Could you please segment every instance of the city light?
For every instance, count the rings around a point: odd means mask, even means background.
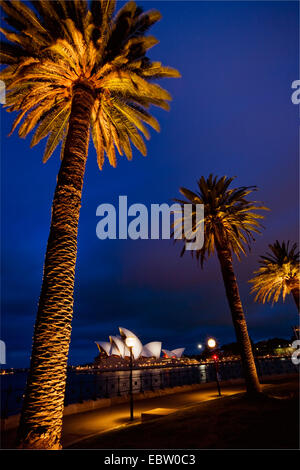
[[[125,341],[126,345],[128,348],[132,348],[135,344],[135,338],[133,337],[127,337]]]
[[[202,349],[203,345],[202,347],[202,344],[198,344],[198,349]]]
[[[215,348],[216,346],[216,340],[213,338],[209,338],[207,342],[207,346],[210,348]]]

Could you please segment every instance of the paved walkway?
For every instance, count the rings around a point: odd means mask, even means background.
[[[81,413],[64,416],[62,443],[64,448],[72,445],[79,441],[113,429],[131,424],[129,420],[129,402],[126,402],[105,408],[101,408]],[[198,403],[216,399],[223,399],[218,397],[218,395],[215,382],[211,384],[199,385],[197,389],[179,392],[169,395],[158,396],[137,401],[134,404],[134,409],[135,423],[141,423],[141,413],[156,408],[169,408],[181,410],[186,407],[192,406]],[[230,396],[245,392],[245,386],[240,383],[232,384],[224,382],[221,386],[222,388],[222,397]],[[14,448],[16,430],[12,429],[4,433],[1,445],[2,448]],[[273,379],[269,378],[264,382],[273,383]],[[269,384],[262,387],[269,387]],[[285,379],[282,376],[281,380]]]
[[[70,415],[64,417],[63,433],[62,441],[63,447],[67,447],[85,438],[122,426],[127,426],[130,424],[129,417],[129,403],[124,403],[106,408],[102,408],[78,414]],[[204,401],[219,399],[215,384],[208,388],[201,388],[201,384],[196,390],[182,392],[170,395],[160,396],[134,402],[134,409],[135,423],[141,422],[141,413],[156,408],[169,408],[182,409]],[[222,387],[222,396],[228,396],[240,393],[245,391],[245,387],[241,384],[237,385],[224,385]]]

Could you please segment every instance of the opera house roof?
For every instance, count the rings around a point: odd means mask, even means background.
[[[149,358],[153,357],[157,359],[161,356],[161,352],[163,353],[163,357],[168,358],[181,358],[185,348],[178,348],[171,351],[166,349],[162,349],[162,342],[158,341],[154,341],[143,345],[139,338],[131,331],[123,327],[119,327],[120,334],[115,336],[109,336],[109,341],[102,341],[96,342],[100,353],[104,353],[108,356],[119,356],[123,358],[130,356],[130,351],[126,344],[126,337],[134,338],[134,344],[132,348],[132,353],[135,360],[141,357]]]

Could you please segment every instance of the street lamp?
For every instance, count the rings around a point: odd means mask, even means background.
[[[198,346],[198,349],[202,349],[202,344],[198,344],[197,348]]]
[[[216,340],[213,338],[209,338],[207,341],[207,346],[212,349],[216,347]]]
[[[133,347],[135,344],[135,338],[131,337],[127,337],[125,341],[126,345],[128,348],[130,352],[130,392],[129,390],[130,396],[130,421],[133,421],[134,417],[133,412],[133,385],[132,380],[133,360]]]
[[[218,395],[221,396],[221,391],[219,379],[219,363],[218,359],[219,359],[217,354],[214,354],[212,357],[214,361],[215,368],[216,384],[217,382]],[[216,349],[217,344],[216,340],[213,338],[209,338],[207,341],[207,345],[212,351],[215,347]]]

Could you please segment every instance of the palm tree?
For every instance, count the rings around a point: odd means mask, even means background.
[[[284,240],[281,244],[278,240],[273,244],[268,245],[272,253],[260,257],[260,268],[256,271],[254,271],[255,277],[249,281],[253,286],[250,293],[256,293],[255,300],[264,303],[272,299],[272,303],[277,302],[282,293],[283,302],[287,294],[292,294],[299,313],[300,313],[299,298],[300,279],[299,264],[299,253],[296,242],[289,248],[290,242],[285,243]]]
[[[244,314],[236,278],[233,267],[233,252],[240,261],[240,254],[245,253],[245,249],[254,238],[252,233],[258,233],[261,226],[259,219],[264,217],[253,211],[267,209],[259,203],[247,200],[247,196],[257,188],[253,186],[228,189],[234,178],[223,177],[218,178],[211,175],[206,179],[202,176],[198,182],[198,192],[193,192],[185,188],[180,188],[181,193],[187,200],[175,199],[183,208],[185,204],[192,204],[192,229],[194,234],[202,228],[195,216],[197,203],[204,205],[204,242],[203,247],[195,251],[196,259],[200,261],[202,268],[205,259],[205,255],[209,256],[216,251],[220,264],[227,298],[231,312],[234,327],[240,350],[247,390],[248,394],[255,394],[261,391]],[[184,246],[181,254],[185,253],[187,237],[183,234]],[[182,226],[184,217],[180,221]]]
[[[179,77],[178,71],[148,59],[146,52],[159,41],[145,32],[161,18],[158,11],[143,12],[133,1],[127,3],[115,14],[115,0],[94,0],[90,4],[85,0],[66,1],[62,0],[50,1],[31,1],[32,8],[20,1],[0,1],[9,29],[0,29],[7,39],[1,43],[1,63],[7,65],[0,77],[5,82],[8,93],[6,99],[7,111],[19,111],[11,131],[19,125],[19,136],[24,137],[35,128],[31,146],[48,136],[43,161],[46,162],[60,142],[62,159],[53,201],[50,233],[47,246],[42,285],[34,334],[31,362],[19,431],[20,446],[24,448],[60,448],[67,361],[70,340],[73,305],[74,276],[77,251],[77,231],[90,129],[96,150],[99,169],[103,166],[105,153],[112,166],[116,166],[116,150],[130,160],[132,156],[131,141],[144,156],[147,149],[140,132],[148,139],[150,135],[144,123],[159,131],[159,123],[148,111],[150,104],[169,110],[170,94],[152,81],[164,77]]]

